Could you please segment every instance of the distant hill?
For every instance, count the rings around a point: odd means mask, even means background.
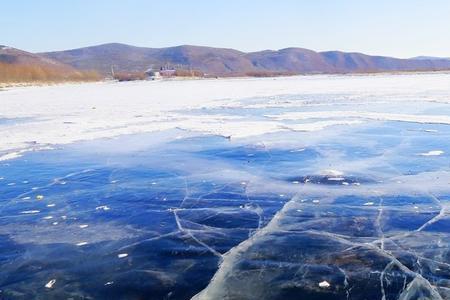
[[[279,73],[300,74],[323,73],[356,73],[394,71],[427,71],[450,70],[450,60],[430,58],[414,59],[401,59],[379,56],[372,56],[359,53],[349,53],[337,51],[318,52],[301,48],[288,48],[275,51],[270,50],[247,53],[232,49],[217,48],[185,45],[165,48],[153,48],[137,47],[123,44],[114,43],[63,51],[40,53],[46,57],[82,70],[94,69],[105,75],[110,73],[112,65],[116,71],[132,72],[143,71],[151,67],[158,68],[167,64],[181,68],[192,68],[208,74],[221,76],[226,75],[266,74]]]
[[[78,70],[71,66],[58,61],[53,60],[41,55],[35,54],[7,46],[0,46],[0,83],[12,83],[48,81],[68,81],[89,80],[98,79],[99,77],[96,73],[83,71]]]
[[[240,72],[244,70],[257,70],[245,56],[245,53],[230,49],[224,49],[194,46],[181,46],[165,48],[150,48],[138,47],[115,43],[64,51],[41,53],[46,57],[68,64],[79,69],[93,69],[97,70],[103,74],[109,74],[112,66],[116,71],[125,71],[129,72],[144,71],[151,67],[158,68],[168,64],[182,68],[194,68],[202,71],[206,73],[221,74]]]
[[[411,59],[420,60],[450,60],[450,57],[441,57],[425,56],[416,56],[418,57],[414,57]]]

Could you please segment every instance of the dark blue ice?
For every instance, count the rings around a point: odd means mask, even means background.
[[[297,132],[269,134],[261,137],[237,140],[214,136],[201,136],[177,130],[79,143],[47,151],[29,153],[20,158],[0,163],[0,299],[219,299],[450,299],[450,178],[449,174],[450,130],[448,126],[393,122],[371,122],[360,126],[325,129],[320,135]],[[444,154],[437,156],[420,155],[432,150],[441,150]]]

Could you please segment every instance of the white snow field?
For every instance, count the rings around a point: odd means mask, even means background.
[[[438,109],[429,108],[428,104],[450,103],[450,74],[440,73],[429,74],[325,75],[253,79],[234,79],[175,81],[149,81],[126,83],[107,82],[88,84],[17,88],[0,91],[0,161],[16,158],[26,151],[46,149],[54,145],[71,143],[77,141],[111,137],[126,134],[157,131],[174,128],[238,138],[280,131],[316,131],[326,127],[356,124],[373,120],[384,120],[429,123],[450,124],[450,115]],[[261,109],[261,114],[233,114],[240,109]],[[267,113],[271,109],[286,109],[280,114]]]

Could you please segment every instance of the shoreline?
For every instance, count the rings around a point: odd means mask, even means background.
[[[387,71],[373,72],[331,73],[308,73],[287,75],[261,76],[242,76],[238,75],[234,76],[187,77],[172,77],[155,80],[138,80],[122,81],[110,79],[105,79],[93,81],[72,81],[50,82],[26,82],[4,83],[0,82],[0,91],[8,89],[16,88],[39,87],[59,86],[66,85],[80,85],[92,83],[116,83],[143,82],[180,81],[226,80],[233,79],[266,79],[289,78],[294,77],[317,76],[349,76],[347,77],[356,76],[373,76],[394,75],[392,76],[401,75],[414,75],[445,74],[450,74],[450,70],[438,70],[436,71],[397,71],[385,72]]]

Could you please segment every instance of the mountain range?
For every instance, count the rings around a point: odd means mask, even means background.
[[[273,72],[301,74],[310,73],[356,73],[394,71],[430,71],[450,69],[450,60],[433,58],[411,59],[401,59],[379,56],[372,56],[359,53],[349,53],[337,51],[318,52],[301,48],[288,48],[275,51],[269,50],[248,53],[232,49],[195,46],[186,45],[166,48],[152,48],[138,47],[122,44],[113,43],[64,51],[40,53],[46,57],[64,63],[83,70],[94,69],[103,74],[108,74],[111,70],[111,66],[121,71],[142,71],[151,67],[157,68],[168,64],[174,66],[199,70],[205,73],[216,75],[242,75],[250,73],[267,72]]]
[[[256,52],[244,52],[232,49],[185,45],[165,48],[147,48],[115,43],[101,45],[61,51],[39,53],[35,54],[16,49],[3,46],[0,50],[0,62],[11,64],[20,63],[47,65],[63,70],[95,71],[104,76],[110,75],[112,70],[119,72],[142,72],[150,68],[157,69],[168,66],[173,68],[197,70],[213,76],[228,76],[286,74],[321,74],[344,73],[392,72],[403,71],[427,71],[450,70],[450,59],[423,56],[409,59],[403,59],[381,56],[373,56],[360,53],[352,53],[337,51],[318,52],[302,48],[287,48],[279,50],[267,50]]]

